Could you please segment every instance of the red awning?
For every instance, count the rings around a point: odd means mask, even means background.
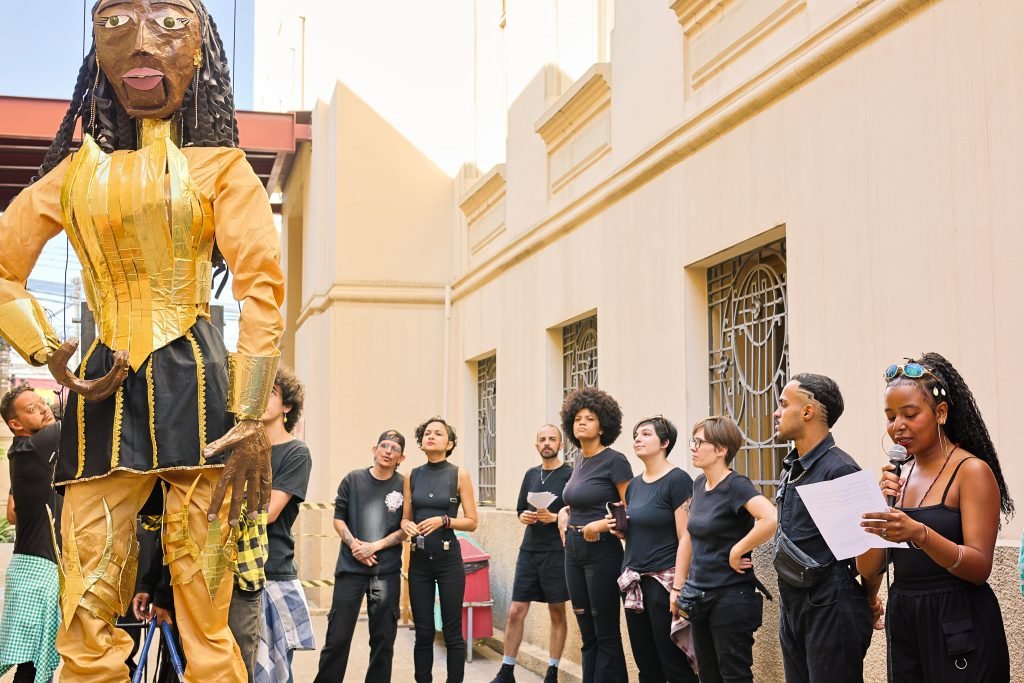
[[[61,100],[0,96],[0,211],[27,185],[39,167],[69,105],[69,101]],[[249,161],[269,192],[279,191],[287,178],[298,142],[311,140],[312,128],[308,112],[279,113],[238,111],[240,145],[245,151]]]

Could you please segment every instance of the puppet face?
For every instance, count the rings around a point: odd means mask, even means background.
[[[190,0],[101,0],[94,14],[94,29],[96,52],[101,67],[122,106],[132,118],[167,118],[181,108],[184,95],[194,75],[196,57],[202,45],[202,30],[198,13]]]

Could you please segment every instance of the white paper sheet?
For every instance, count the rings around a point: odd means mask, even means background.
[[[543,509],[547,509],[557,498],[557,496],[547,491],[541,491],[537,492],[529,492],[527,495],[527,502],[538,510]]]
[[[852,558],[872,548],[907,548],[906,543],[894,543],[867,531],[860,524],[864,513],[888,511],[888,506],[872,473],[866,469],[836,479],[802,486],[795,488],[834,556],[840,560]]]

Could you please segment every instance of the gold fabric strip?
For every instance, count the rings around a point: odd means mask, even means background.
[[[85,399],[81,396],[77,396],[77,419],[78,455],[76,475],[76,479],[82,476],[84,470],[86,450],[85,421]],[[99,343],[99,339],[95,339],[81,361],[79,372],[79,378],[84,380],[88,362]]]
[[[239,420],[260,419],[265,411],[275,381],[280,355],[270,356],[250,356],[231,352],[228,365],[229,384],[228,411],[234,413]]]
[[[16,299],[0,305],[0,331],[15,351],[31,364],[37,366],[42,364],[42,359],[34,357],[42,351],[47,355],[56,350],[60,345],[55,332],[49,322],[42,307],[36,299],[32,298]]]
[[[124,389],[123,385],[117,388],[115,399],[115,406],[112,439],[111,467],[117,467],[119,463],[120,444],[122,427],[124,396]]]
[[[154,393],[153,364],[154,360],[151,356],[148,361],[146,371],[147,393],[149,412],[149,427],[152,449],[153,467],[158,468],[158,454],[156,433],[155,426],[155,404]]]
[[[205,465],[205,457],[201,454],[205,448],[207,443],[206,420],[206,409],[205,402],[206,398],[205,375],[205,365],[200,348],[191,330],[185,335],[192,347],[197,370],[197,378],[198,394],[197,398],[198,408],[200,451],[200,456],[199,465]]]

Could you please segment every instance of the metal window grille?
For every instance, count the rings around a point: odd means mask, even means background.
[[[592,316],[563,327],[563,399],[578,388],[596,386],[598,382],[598,351],[597,316]],[[564,454],[567,462],[574,462],[578,449],[566,438],[564,442]]]
[[[496,497],[496,355],[477,362],[478,409],[477,418],[478,442],[478,479],[479,487],[478,496],[480,505],[494,505]]]
[[[708,269],[710,414],[729,415],[736,421],[746,439],[734,462],[735,470],[746,475],[768,498],[773,498],[779,482],[782,460],[788,451],[788,445],[774,442],[773,414],[778,405],[781,392],[789,377],[788,319],[785,240],[781,240]]]
[[[0,339],[0,395],[6,393],[10,387],[10,379],[11,365],[10,360],[11,348],[4,339]]]

